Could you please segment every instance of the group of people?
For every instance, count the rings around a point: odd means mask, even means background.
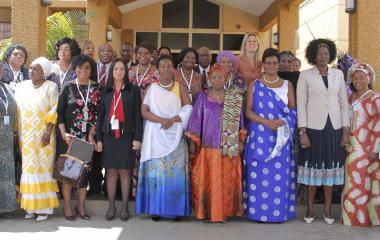
[[[380,225],[380,95],[371,89],[376,77],[369,64],[357,64],[351,67],[346,82],[342,71],[328,66],[336,59],[337,50],[334,42],[327,39],[314,39],[306,48],[306,60],[314,67],[300,72],[300,63],[290,51],[279,52],[272,48],[265,49],[260,62],[260,45],[258,35],[249,32],[243,39],[240,57],[229,51],[218,52],[215,65],[211,65],[211,54],[207,46],[197,50],[186,46],[179,54],[176,68],[169,47],[162,47],[157,51],[150,43],[142,42],[134,50],[136,62],[132,62],[132,44],[123,44],[119,59],[109,44],[99,46],[99,64],[93,60],[94,45],[87,41],[81,50],[76,40],[65,38],[56,43],[56,61],[52,62],[42,56],[34,60],[26,72],[27,51],[22,45],[13,45],[8,51],[5,63],[0,65],[0,150],[0,213],[17,210],[16,148],[21,152],[21,174],[19,188],[21,208],[25,210],[25,218],[37,217],[37,221],[45,220],[59,204],[57,196],[58,186],[52,175],[55,158],[66,151],[75,137],[91,142],[95,148],[89,179],[89,192],[86,186],[78,190],[78,205],[73,210],[71,204],[72,187],[64,182],[59,190],[63,195],[64,218],[73,222],[77,216],[86,220],[91,219],[85,208],[86,194],[99,192],[103,181],[102,168],[106,169],[105,183],[109,206],[104,218],[111,221],[116,215],[115,200],[118,178],[121,184],[122,205],[119,218],[124,221],[129,220],[128,201],[132,189],[133,170],[136,169],[136,215],[147,214],[155,221],[165,218],[177,221],[192,214],[198,219],[213,222],[227,223],[232,217],[246,216],[251,221],[280,223],[296,218],[297,186],[302,184],[307,190],[307,210],[303,221],[311,224],[317,214],[314,210],[314,200],[317,186],[323,186],[324,200],[324,222],[334,224],[331,206],[333,185],[344,185],[342,196],[342,217],[344,225],[367,226]],[[351,87],[352,93],[347,93],[346,85]]]

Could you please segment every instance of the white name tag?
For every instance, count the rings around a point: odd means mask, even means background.
[[[87,124],[88,123],[84,122],[82,124],[82,129],[81,129],[84,134],[87,130]]]
[[[9,116],[4,116],[4,125],[9,125],[10,124],[10,120]]]
[[[361,106],[357,103],[353,105],[353,110],[354,112],[359,111],[360,107]]]
[[[119,120],[117,119],[113,119],[113,121],[111,123],[111,130],[118,130],[119,128]]]

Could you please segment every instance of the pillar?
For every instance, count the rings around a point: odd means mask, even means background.
[[[29,57],[28,58],[28,64],[34,59],[40,56],[46,56],[46,27],[47,11],[47,7],[41,7],[40,1],[32,0],[12,0],[11,3],[12,8],[11,15],[12,28],[11,29],[12,38],[12,42],[24,45],[27,48]]]
[[[378,42],[380,38],[380,33],[379,28],[380,22],[380,18],[378,14],[378,10],[380,7],[380,1],[376,0],[361,0],[356,2],[356,10],[354,14],[350,15],[349,20],[349,52],[356,58],[361,62],[371,64],[377,74],[377,81],[374,86],[376,91],[380,92],[380,79],[379,81],[380,73],[380,55],[379,46]]]
[[[297,30],[299,26],[299,3],[297,2],[286,4],[278,4],[278,22],[279,44],[279,51],[289,50],[295,53],[297,49],[298,42],[298,37]]]

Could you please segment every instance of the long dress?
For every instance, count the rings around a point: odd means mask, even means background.
[[[20,185],[21,201],[21,208],[26,210],[28,213],[47,214],[53,214],[53,208],[59,207],[59,203],[56,193],[58,189],[56,181],[52,177],[54,160],[55,156],[55,131],[51,131],[50,143],[46,146],[42,148],[41,140],[47,124],[56,124],[57,118],[57,107],[58,95],[57,84],[46,80],[39,88],[34,88],[31,80],[27,80],[18,84],[16,88],[15,94],[18,110],[18,119],[19,139],[22,156],[22,172]]]
[[[162,129],[160,124],[147,120],[145,123],[138,179],[138,185],[136,199],[136,214],[143,214],[156,215],[169,218],[173,218],[179,216],[190,216],[190,198],[187,143],[183,137],[183,131],[186,127],[193,107],[190,105],[181,106],[180,92],[178,83],[176,83],[171,91],[162,88],[157,83],[153,83],[148,90],[143,103],[149,107],[151,112],[156,115],[165,118],[170,118],[179,115],[182,121],[174,124],[166,130]]]
[[[151,83],[160,81],[159,80],[159,76],[158,71],[157,71],[151,66],[149,70],[146,74],[146,75],[137,73],[137,66],[132,66],[129,70],[128,74],[129,80],[132,84],[137,86],[140,88],[141,94],[142,101],[146,93],[146,90]],[[136,156],[135,164],[134,168],[132,172],[132,187],[131,196],[136,197],[138,181],[139,163],[140,154],[137,153]],[[140,81],[137,80],[139,79]]]
[[[243,124],[241,112],[243,99],[242,92],[235,92],[235,97],[240,93],[240,101],[233,101],[237,99],[230,99],[234,102],[240,102],[239,106],[234,106],[235,111],[230,108],[226,109],[227,95],[224,101],[218,101],[210,99],[205,91],[199,95],[195,104],[186,135],[196,143],[198,149],[195,157],[191,159],[191,203],[196,219],[207,219],[214,222],[220,222],[225,220],[229,217],[243,215],[242,202],[242,167],[241,158],[238,149],[239,138],[244,138],[247,130],[239,129]],[[237,124],[237,128],[233,132],[227,133],[223,120],[224,115],[227,111],[234,117],[228,122]],[[227,145],[231,146],[232,142],[224,141],[223,137],[227,135],[237,141],[237,146],[231,151],[223,146]]]
[[[2,101],[0,101],[0,170],[0,213],[7,212],[11,212],[17,210],[16,193],[15,159],[14,158],[14,144],[15,144],[13,136],[16,124],[16,103],[12,91],[7,84],[0,82],[0,93],[0,97],[6,104],[8,101],[8,106],[7,111]],[[5,115],[9,116],[9,123],[5,125],[4,118]],[[5,92],[6,96],[3,96]]]
[[[351,108],[351,135],[350,139],[351,145],[347,147],[348,155],[345,164],[345,184],[342,197],[342,208],[343,224],[348,225],[366,227],[373,225],[380,225],[380,156],[376,156],[376,159],[370,160],[369,156],[370,152],[379,153],[380,147],[380,94],[376,93],[370,97],[363,99],[355,104],[355,109]],[[349,99],[349,103],[352,104],[353,100],[352,95]]]
[[[285,79],[281,88],[269,88],[256,79],[254,86],[254,100],[252,108],[255,113],[266,119],[280,119],[284,120],[286,124],[273,131],[263,124],[252,122],[249,129],[244,158],[243,197],[243,206],[245,213],[249,220],[268,222],[282,222],[290,220],[296,217],[295,206],[296,206],[295,191],[295,165],[293,151],[293,144],[294,130],[297,116],[296,110],[288,107],[288,99],[287,95],[288,89],[288,83]]]

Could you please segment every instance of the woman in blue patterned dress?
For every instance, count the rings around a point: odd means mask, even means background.
[[[277,74],[279,63],[279,55],[277,50],[273,49],[267,49],[264,53],[262,61],[265,72],[262,79],[258,79],[248,86],[246,116],[251,122],[245,151],[244,164],[243,193],[243,208],[249,220],[264,222],[282,222],[290,220],[296,217],[295,208],[295,166],[293,152],[293,140],[296,117],[294,89],[290,82],[279,78]]]

